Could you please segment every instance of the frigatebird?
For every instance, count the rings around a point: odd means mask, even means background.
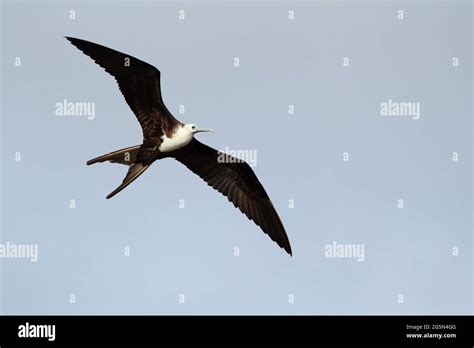
[[[128,171],[122,183],[105,198],[110,199],[136,179],[155,161],[165,158],[174,158],[200,177],[209,185],[224,195],[250,219],[254,221],[275,242],[288,253],[292,255],[290,243],[282,222],[264,188],[249,165],[244,161],[214,149],[198,141],[194,136],[197,132],[207,132],[213,130],[200,128],[193,124],[185,124],[177,120],[166,107],[162,97],[160,82],[161,73],[156,67],[131,56],[92,42],[72,37],[64,37],[76,47],[92,59],[107,72],[114,77],[127,103],[139,121],[143,132],[143,143],[111,152],[88,161],[87,165],[105,161],[128,165]]]

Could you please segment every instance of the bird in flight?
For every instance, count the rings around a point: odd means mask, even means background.
[[[174,158],[200,177],[209,185],[227,197],[248,219],[252,220],[274,241],[289,254],[292,255],[290,243],[284,227],[267,193],[251,168],[246,162],[214,149],[194,139],[195,133],[212,131],[212,129],[202,129],[193,124],[185,124],[177,120],[166,107],[162,98],[160,82],[160,71],[151,65],[131,56],[92,42],[70,37],[66,37],[72,44],[92,59],[107,72],[114,77],[127,103],[139,121],[143,132],[143,143],[111,152],[88,161],[87,165],[105,161],[128,165],[128,171],[122,183],[108,195],[107,199],[113,197],[140,176],[153,162],[165,158]]]

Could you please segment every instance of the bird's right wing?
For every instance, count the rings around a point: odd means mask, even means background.
[[[93,60],[115,78],[124,97],[127,103],[136,116],[143,130],[144,138],[159,138],[163,133],[162,128],[166,131],[171,132],[174,127],[180,122],[173,117],[164,104],[162,97],[160,83],[160,71],[153,66],[136,58],[101,45],[84,40],[70,37],[66,37],[72,44]]]
[[[174,152],[172,156],[205,181],[212,187],[224,195],[237,207],[250,219],[254,221],[274,241],[291,255],[292,252],[289,240],[284,227],[270,199],[252,169],[246,162],[226,154],[220,152],[204,144],[194,138],[187,146]]]

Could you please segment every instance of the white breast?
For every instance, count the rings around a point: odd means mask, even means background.
[[[159,151],[164,152],[168,152],[176,150],[185,146],[192,140],[193,134],[184,128],[180,126],[175,133],[171,137],[167,137],[166,134],[161,137],[162,142],[159,147]]]

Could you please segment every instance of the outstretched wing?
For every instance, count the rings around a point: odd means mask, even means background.
[[[70,37],[66,37],[72,44],[93,60],[115,78],[124,97],[129,106],[136,116],[143,130],[144,139],[150,138],[158,138],[165,133],[170,134],[176,125],[181,124],[169,112],[164,104],[162,97],[160,83],[160,71],[153,66],[129,55],[117,51],[85,40]]]
[[[194,138],[187,146],[176,151],[172,156],[205,181],[212,187],[224,195],[237,207],[250,219],[254,221],[274,241],[291,255],[292,252],[289,240],[282,222],[264,188],[249,165],[245,162],[229,155],[220,152],[202,143]]]

